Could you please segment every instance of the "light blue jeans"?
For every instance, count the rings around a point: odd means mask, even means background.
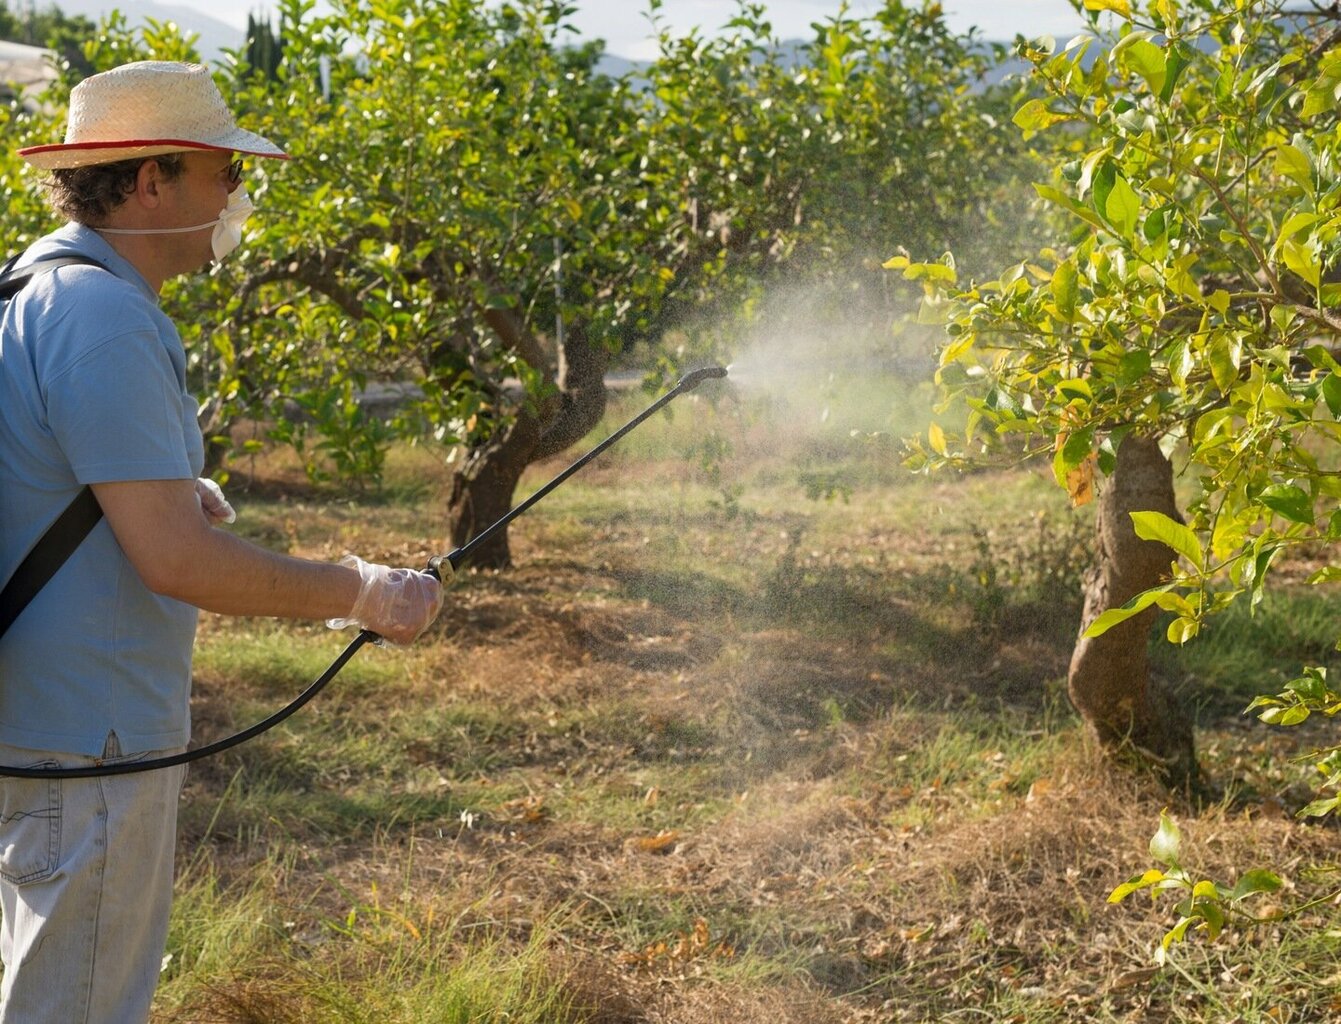
[[[0,984],[0,1024],[145,1024],[161,968],[171,904],[177,809],[186,766],[103,778],[64,780],[0,779],[0,960],[5,968]],[[123,758],[114,733],[109,735],[103,758],[39,752],[0,744],[0,765],[64,767],[145,758],[171,751],[148,752]]]

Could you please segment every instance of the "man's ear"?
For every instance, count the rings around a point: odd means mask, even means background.
[[[161,190],[165,180],[158,162],[151,158],[146,160],[138,167],[133,195],[144,207],[152,209],[158,207],[162,200]]]

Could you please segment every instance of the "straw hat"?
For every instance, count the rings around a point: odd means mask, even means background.
[[[263,136],[238,128],[209,72],[203,65],[175,62],[147,61],[126,64],[83,80],[72,90],[65,142],[19,149],[19,155],[41,169],[70,168],[188,150],[215,150],[286,159],[287,155]]]

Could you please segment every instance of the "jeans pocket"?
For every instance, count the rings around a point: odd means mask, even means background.
[[[55,870],[59,860],[61,828],[61,792],[59,779],[37,780],[8,778],[0,786],[0,874],[7,882],[17,885],[47,879]],[[31,767],[58,768],[58,762],[45,761]]]

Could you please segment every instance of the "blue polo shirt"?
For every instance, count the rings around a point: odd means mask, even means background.
[[[139,273],[92,230],[73,223],[39,240],[21,262],[72,253],[92,258],[107,268],[73,265],[39,273],[0,313],[0,578],[7,579],[48,526],[86,483],[158,479],[195,479],[204,465],[196,402],[186,392],[184,351],[177,329],[159,307],[156,294]],[[0,741],[33,749],[100,755],[110,729],[126,752],[183,746],[189,738],[190,663],[198,610],[149,591],[125,557],[104,518],[0,640]]]

